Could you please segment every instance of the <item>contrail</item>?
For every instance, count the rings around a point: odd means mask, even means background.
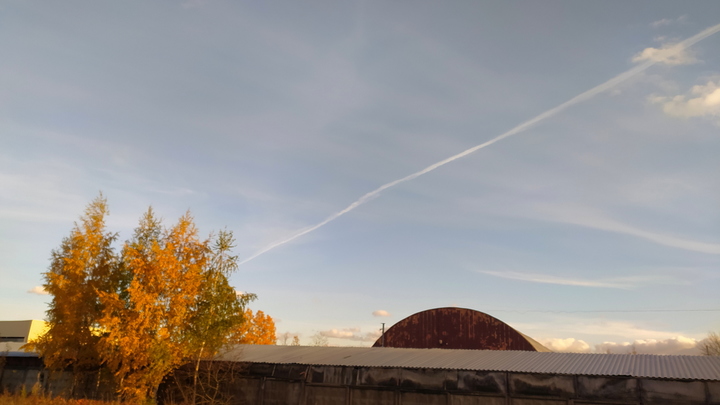
[[[614,77],[607,81],[580,94],[571,99],[524,122],[504,133],[494,138],[429,166],[421,170],[404,177],[385,184],[365,194],[344,209],[331,215],[324,220],[310,227],[306,228],[291,236],[272,243],[239,263],[240,266],[267,252],[314,231],[376,197],[383,191],[397,185],[414,179],[456,160],[464,157],[506,138],[524,131],[541,121],[551,117],[574,105],[587,100],[614,87],[649,68],[659,61],[650,60]],[[720,31],[720,24],[717,24],[679,43],[673,47],[677,53]]]

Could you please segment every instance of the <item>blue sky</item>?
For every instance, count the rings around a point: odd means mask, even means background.
[[[436,307],[459,306],[480,310],[557,349],[620,351],[630,343],[652,352],[686,353],[711,330],[720,330],[720,311],[696,311],[720,308],[720,84],[720,34],[697,35],[720,24],[720,10],[713,2],[424,2],[241,2],[219,1],[44,2],[11,0],[0,4],[0,275],[0,319],[42,319],[49,297],[28,291],[41,284],[50,256],[89,202],[102,190],[111,205],[110,228],[127,240],[142,213],[151,204],[169,226],[189,208],[203,234],[226,227],[235,233],[242,265],[231,281],[237,289],[260,295],[253,307],[275,316],[279,333],[299,334],[305,344],[316,332],[328,336],[333,345],[369,345],[383,321],[389,326],[414,312]],[[333,217],[367,193],[490,140],[630,70],[632,74],[506,138],[413,179],[388,188],[339,217]],[[688,48],[681,41],[695,37],[699,40]]]

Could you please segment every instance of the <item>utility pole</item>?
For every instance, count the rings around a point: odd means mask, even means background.
[[[381,342],[381,347],[384,347],[385,339],[384,335],[385,331],[385,323],[382,323],[382,327]]]

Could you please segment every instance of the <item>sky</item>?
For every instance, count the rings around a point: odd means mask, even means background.
[[[260,296],[250,307],[275,317],[279,334],[298,335],[304,345],[320,334],[334,345],[371,346],[383,322],[388,327],[414,313],[432,308],[454,306],[483,311],[556,350],[629,352],[694,355],[697,343],[720,325],[720,10],[714,2],[433,1],[190,1],[52,2],[7,0],[0,8],[0,320],[43,319],[50,299],[40,288],[51,256],[90,202],[102,192],[111,207],[107,226],[126,241],[149,205],[170,225],[189,209],[203,236],[225,228],[234,232],[240,267],[230,280],[234,288]]]

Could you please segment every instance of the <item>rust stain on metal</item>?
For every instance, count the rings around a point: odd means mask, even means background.
[[[411,315],[394,325],[385,332],[384,341],[385,347],[408,348],[435,348],[489,350],[507,350],[538,351],[536,347],[520,333],[505,323],[487,314],[469,309],[449,307],[427,310]],[[380,347],[382,338],[375,342],[374,347]]]

